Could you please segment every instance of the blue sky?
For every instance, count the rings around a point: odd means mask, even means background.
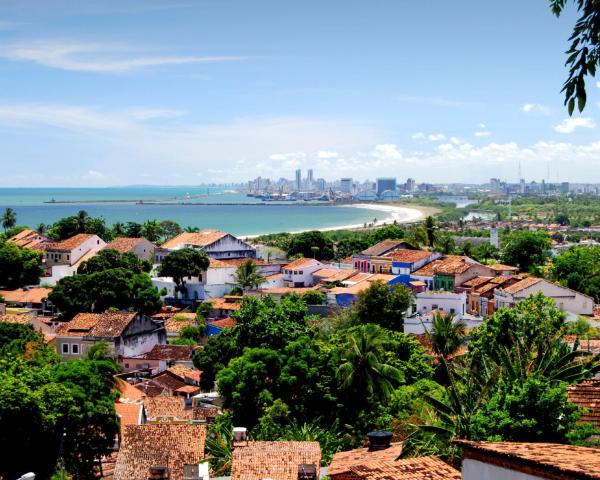
[[[572,8],[558,20],[550,13],[547,0],[509,0],[502,2],[423,0],[301,0],[131,0],[82,2],[78,1],[24,0],[0,3],[0,152],[4,186],[89,186],[143,184],[188,184],[241,181],[260,175],[292,178],[294,168],[314,168],[315,175],[331,179],[346,175],[361,179],[390,175],[430,182],[481,182],[497,176],[516,182],[519,159],[526,180],[546,178],[550,167],[550,181],[600,182],[600,144],[597,123],[600,117],[600,86],[594,78],[588,82],[588,106],[583,115],[568,119],[559,90],[565,78],[564,51],[577,12]]]

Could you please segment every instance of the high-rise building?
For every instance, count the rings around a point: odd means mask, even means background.
[[[562,194],[567,194],[569,193],[570,187],[569,182],[562,182],[560,186],[560,190]]]
[[[375,180],[377,185],[376,190],[377,195],[381,196],[382,193],[387,190],[394,191],[396,190],[396,178],[389,177],[385,178],[379,178]]]
[[[295,173],[295,187],[296,191],[300,191],[302,186],[301,169],[297,169]]]
[[[500,179],[496,178],[491,178],[490,181],[490,189],[491,193],[500,193],[501,191],[501,183]]]
[[[314,180],[313,177],[313,171],[312,169],[308,169],[307,174],[307,182],[309,187],[312,186]]]
[[[408,178],[405,184],[405,191],[409,193],[411,193],[415,191],[416,189],[416,183],[414,179],[410,178]]]
[[[322,193],[325,192],[326,187],[326,183],[325,179],[321,178],[318,178],[315,183],[317,191]]]
[[[353,189],[352,188],[352,178],[341,178],[340,181],[340,190],[342,193],[346,193],[351,194]]]
[[[490,230],[490,244],[495,247],[499,249],[499,239],[498,228],[494,226]]]

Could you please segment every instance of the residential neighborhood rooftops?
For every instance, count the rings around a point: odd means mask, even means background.
[[[27,288],[22,288],[14,290],[0,290],[0,296],[4,298],[7,303],[42,303],[48,296],[52,292],[52,288],[34,287]]]
[[[155,465],[166,465],[169,470],[169,480],[184,480],[184,466],[198,464],[203,459],[206,435],[206,426],[198,424],[146,424],[144,425],[131,425],[125,426],[123,441],[116,463],[114,476],[114,480],[147,480],[149,476],[149,468]]]
[[[409,458],[391,461],[381,462],[373,462],[368,465],[357,465],[350,467],[350,471],[359,479],[374,480],[461,480],[461,472],[455,469],[438,458],[434,456],[423,457]]]
[[[231,317],[227,317],[222,319],[216,320],[210,323],[210,325],[212,325],[218,328],[222,329],[235,327],[237,325],[237,321]]]
[[[150,397],[144,400],[144,406],[146,413],[146,417],[150,420],[158,420],[166,418],[185,420],[192,420],[192,409],[190,408],[186,409],[183,398],[179,396],[156,396],[154,397]]]
[[[136,312],[105,312],[103,313],[79,313],[70,321],[58,326],[56,332],[58,336],[81,336],[108,337],[112,338],[120,336],[125,329],[136,316]]]
[[[29,229],[25,229],[12,237],[7,241],[9,242],[25,248],[38,249],[43,250],[45,246],[49,241],[48,237],[45,236],[33,230]]]
[[[321,263],[312,258],[299,258],[283,266],[284,269],[288,270],[292,270],[301,268],[313,265],[317,265]]]
[[[367,256],[381,256],[393,250],[394,249],[407,246],[406,242],[399,240],[384,240],[362,251],[361,254]]]
[[[165,329],[168,334],[180,334],[183,329],[187,327],[193,327],[197,326],[197,322],[193,319],[187,319],[169,318],[164,321]]]
[[[395,262],[412,264],[431,257],[433,253],[428,251],[422,250],[415,250],[399,249],[386,254],[383,256],[391,258]]]
[[[25,325],[31,323],[31,317],[26,314],[6,314],[4,315],[0,315],[0,323],[5,323],[20,324]]]
[[[518,268],[516,267],[511,266],[502,264],[492,264],[490,265],[486,265],[490,268],[495,271],[501,272],[505,271],[509,271],[513,272],[518,270]]]
[[[528,277],[503,289],[506,293],[514,294],[542,282],[542,279],[534,277]]]
[[[141,356],[142,358],[150,360],[162,360],[185,361],[190,361],[194,352],[197,347],[186,345],[177,345],[157,344],[148,352]]]
[[[183,232],[166,242],[160,247],[164,249],[173,249],[183,245],[190,245],[198,247],[205,247],[219,240],[227,235],[227,233],[218,230],[210,229],[206,229],[199,232]]]
[[[121,253],[125,253],[129,252],[137,245],[141,242],[145,240],[144,238],[124,237],[118,237],[111,241],[104,249],[112,249],[116,250]]]
[[[575,385],[571,385],[567,388],[569,400],[573,403],[582,408],[587,409],[580,419],[580,422],[590,422],[595,424],[598,429],[600,426],[600,382],[596,381],[591,382],[584,382]]]
[[[241,299],[237,300],[238,299],[231,299],[223,297],[224,298],[213,298],[207,301],[211,304],[213,310],[226,310],[235,311],[241,309]]]
[[[115,408],[117,416],[119,417],[121,429],[123,433],[124,428],[123,427],[127,425],[140,425],[142,418],[142,411],[143,405],[140,403],[129,403],[115,402]]]
[[[328,476],[344,474],[350,471],[353,466],[369,466],[383,462],[392,462],[396,460],[402,452],[402,442],[391,443],[389,448],[382,450],[371,451],[367,448],[360,448],[336,453],[333,457],[328,469]]]
[[[46,244],[46,250],[50,250],[71,251],[77,248],[90,239],[97,235],[91,234],[87,234],[81,233],[69,238],[59,242],[54,242]]]
[[[250,442],[246,445],[235,448],[233,452],[231,480],[261,480],[269,478],[275,480],[298,480],[298,466],[303,465],[315,465],[318,479],[320,470],[321,456],[320,446],[318,442],[286,441],[275,441],[271,442]]]
[[[470,268],[470,265],[465,262],[466,257],[453,255],[448,255],[440,259],[435,260],[414,272],[413,275],[418,276],[433,277],[436,272],[456,273],[457,269],[464,270]]]
[[[465,282],[460,286],[470,288],[474,287],[477,287],[483,284],[487,283],[491,281],[493,277],[475,277]]]
[[[535,476],[535,472],[544,472],[547,476],[553,473],[554,477],[542,477],[544,478],[600,479],[600,449],[561,444],[543,443],[508,442],[480,442],[461,440],[455,440],[454,443],[463,449],[466,458],[470,458],[495,464],[499,464],[505,468],[521,471]]]

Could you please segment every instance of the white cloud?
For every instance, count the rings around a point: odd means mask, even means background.
[[[53,68],[75,71],[81,71],[101,73],[123,73],[161,66],[224,62],[228,62],[244,60],[250,58],[239,56],[209,56],[187,55],[146,55],[128,46],[96,43],[59,42],[45,41],[29,43],[10,44],[0,48],[0,57],[15,61],[26,61]]]
[[[491,135],[491,132],[487,131],[477,131],[473,134],[477,137],[487,137]]]
[[[486,128],[486,125],[483,123],[479,123],[478,126],[479,128],[484,129]]]
[[[442,141],[446,139],[446,137],[443,133],[438,133],[426,134],[422,132],[418,132],[411,135],[412,140],[413,139],[418,140],[428,140],[434,142]]]
[[[319,151],[317,156],[319,157],[317,158],[326,159],[335,158],[339,156],[337,152],[329,151]]]
[[[532,113],[544,115],[549,115],[550,111],[549,107],[540,104],[530,103],[525,103],[521,108],[522,111],[526,113]]]
[[[593,119],[588,117],[575,117],[565,119],[560,123],[553,127],[556,132],[565,134],[572,133],[576,129],[580,127],[585,128],[595,128],[596,125]]]
[[[600,88],[600,82],[599,80],[596,84],[597,87]]]

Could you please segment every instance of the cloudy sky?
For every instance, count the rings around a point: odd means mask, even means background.
[[[497,176],[516,182],[519,159],[525,179],[600,182],[600,85],[593,78],[588,84],[588,106],[583,116],[568,117],[562,104],[561,85],[565,78],[564,53],[576,13],[572,10],[558,20],[549,12],[547,0],[462,1],[431,0],[97,0],[93,2],[39,0],[0,3],[0,154],[2,186],[79,186],[222,183],[263,176],[292,178],[294,168],[314,168],[315,175],[331,179],[346,175],[359,179],[388,175],[428,182],[482,182]]]

